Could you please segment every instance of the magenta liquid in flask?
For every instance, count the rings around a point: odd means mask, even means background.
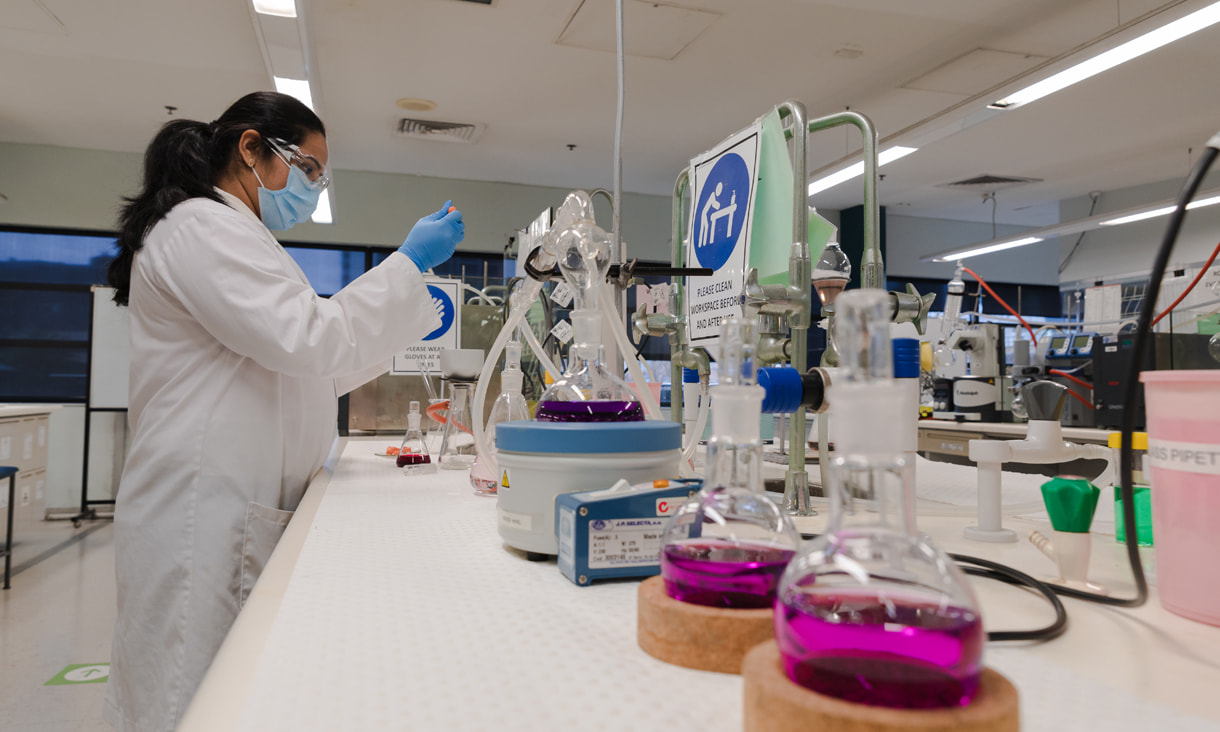
[[[661,556],[661,563],[667,594],[677,600],[699,605],[733,608],[766,608],[772,605],[780,576],[795,553],[792,548],[718,540],[693,540],[687,543],[676,543],[665,546]]]
[[[913,496],[913,472],[905,454],[903,420],[917,418],[902,412],[902,386],[893,378],[888,299],[885,292],[857,290],[843,293],[836,301],[840,375],[827,394],[836,409],[836,452],[829,469],[831,510],[828,530],[793,558],[782,576],[774,609],[776,638],[786,674],[793,682],[812,691],[851,702],[902,709],[950,708],[968,705],[978,691],[985,637],[975,599],[967,580],[955,563],[915,529],[914,513],[907,510],[908,496]]]

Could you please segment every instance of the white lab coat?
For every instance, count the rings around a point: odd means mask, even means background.
[[[385,371],[393,355],[441,325],[419,271],[405,255],[395,253],[328,300],[317,297],[304,274],[257,217],[240,200],[221,191],[227,205],[196,197],[177,206],[151,230],[132,267],[130,299],[131,355],[129,418],[134,431],[114,510],[118,604],[105,717],[122,732],[168,732],[175,728],[310,481],[325,461],[336,432],[338,396]]]

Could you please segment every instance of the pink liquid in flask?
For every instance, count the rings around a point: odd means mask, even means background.
[[[793,682],[814,691],[848,701],[877,706],[914,709],[966,706],[977,693],[985,638],[980,618],[971,610],[955,606],[903,601],[901,597],[863,592],[845,592],[841,594],[798,594],[788,602],[776,601],[776,636],[786,673]]]
[[[683,602],[722,608],[768,608],[773,604],[780,575],[795,554],[793,550],[766,544],[746,544],[721,540],[707,539],[666,545],[659,561],[668,596]]]

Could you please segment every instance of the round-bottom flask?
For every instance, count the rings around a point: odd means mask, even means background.
[[[955,566],[945,555],[919,537],[878,529],[861,528],[834,532],[793,561],[783,577],[775,607],[776,638],[788,677],[803,687],[844,700],[878,706],[902,708],[937,708],[967,705],[977,692],[985,637],[976,604]]]
[[[800,537],[782,510],[762,492],[742,487],[721,485],[702,489],[679,509],[664,536],[660,564],[667,594],[677,600],[699,605],[726,608],[766,608],[772,606],[781,575],[799,547]]]
[[[637,395],[626,382],[612,374],[602,363],[603,347],[582,345],[573,349],[573,368],[544,392],[537,405],[534,417],[536,421],[589,423],[643,421],[646,416]],[[574,322],[585,313],[573,313]]]
[[[759,434],[763,389],[756,384],[755,333],[753,322],[730,317],[721,328],[720,383],[711,389],[713,430],[708,446],[707,471],[703,488],[680,507],[664,533],[660,561],[661,572],[669,597],[688,603],[723,608],[771,608],[780,576],[800,546],[800,536],[788,516],[762,489],[762,452]]]
[[[831,518],[827,533],[812,542],[784,571],[775,606],[776,638],[788,678],[807,689],[852,702],[895,708],[941,708],[967,705],[978,691],[985,637],[976,601],[965,577],[952,560],[915,529],[913,513],[906,509],[912,472],[903,453],[903,430],[902,387],[893,377],[888,305],[884,291],[845,292],[838,300],[841,335],[842,380],[831,386],[829,395],[837,420],[836,456],[830,465]],[[853,510],[862,499],[872,502],[868,510]]]

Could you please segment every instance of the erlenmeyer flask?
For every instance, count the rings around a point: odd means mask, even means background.
[[[411,401],[409,405],[408,428],[400,447],[396,462],[397,466],[404,469],[407,474],[420,474],[434,472],[437,466],[431,461],[430,453],[421,430],[421,415],[419,411],[419,402]]]
[[[719,384],[711,389],[713,429],[708,445],[708,466],[703,488],[680,507],[665,530],[660,559],[661,574],[670,597],[687,603],[724,608],[767,608],[773,605],[780,576],[800,545],[800,536],[788,516],[764,493],[762,478],[762,451],[759,433],[763,389],[756,384],[755,332],[753,322],[728,318],[722,328]]]
[[[440,449],[439,465],[442,469],[453,470],[465,470],[471,468],[476,456],[476,449],[470,425],[471,412],[472,384],[462,381],[453,381],[450,385],[450,395],[448,407],[445,416],[445,426]]]
[[[903,451],[902,387],[893,379],[888,296],[877,289],[844,292],[838,299],[841,375],[828,394],[838,419],[836,449],[830,472],[831,515],[827,533],[815,540],[790,563],[781,580],[775,610],[776,636],[787,676],[797,684],[826,695],[869,705],[903,708],[953,707],[967,704],[977,694],[985,638],[975,598],[964,576],[953,561],[915,530],[913,513],[908,513],[906,483],[914,479]],[[875,512],[853,511],[860,498],[875,502]]]

